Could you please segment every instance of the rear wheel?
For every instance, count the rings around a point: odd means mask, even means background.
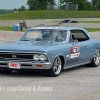
[[[62,69],[62,65],[61,58],[59,56],[55,58],[53,65],[53,67],[47,71],[47,73],[49,76],[56,77],[60,75]]]
[[[98,67],[100,63],[100,52],[98,50],[94,55],[94,56],[90,64],[87,65],[89,66]]]

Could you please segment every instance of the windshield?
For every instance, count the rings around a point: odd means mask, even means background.
[[[27,30],[23,36],[21,37],[20,41],[47,41],[60,42],[66,41],[67,31],[63,30],[53,29],[35,29],[33,30],[32,28],[31,30]]]

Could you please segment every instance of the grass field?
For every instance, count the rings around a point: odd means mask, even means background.
[[[0,15],[0,20],[20,20],[24,19],[25,20],[29,20],[30,19],[31,21],[32,17],[34,19],[53,19],[68,18],[90,18],[95,17],[96,18],[100,18],[100,11],[69,11],[55,10],[45,10],[41,11],[29,11],[21,12],[13,13],[2,15]]]
[[[78,21],[78,23],[100,23],[100,21]]]
[[[14,28],[12,27],[0,27],[0,30],[9,31],[14,31]]]
[[[93,32],[100,31],[100,28],[84,28],[90,32]]]
[[[0,30],[9,31],[14,31],[14,28],[12,27],[0,27]],[[100,31],[100,29],[98,28],[84,28],[90,32],[93,32]]]

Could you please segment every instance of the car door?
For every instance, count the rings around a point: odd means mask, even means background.
[[[89,59],[91,61],[93,58],[96,51],[98,50],[99,46],[97,42],[93,39],[89,39],[91,40],[87,41],[87,48],[85,49],[89,50],[87,52],[87,59]]]
[[[79,30],[74,29],[76,30],[71,30],[70,33],[70,37],[72,37],[69,39],[70,48],[70,55],[69,59],[67,63],[68,66],[73,66],[73,64],[76,65],[80,64],[87,63],[89,60],[87,56],[88,56],[88,53],[86,52],[89,52],[88,43],[89,39],[83,31],[78,29]],[[71,38],[72,38],[72,40],[70,40]]]

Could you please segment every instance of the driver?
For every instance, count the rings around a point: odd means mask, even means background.
[[[64,40],[65,42],[66,40],[67,32],[65,31],[64,30],[61,34],[61,36]]]

